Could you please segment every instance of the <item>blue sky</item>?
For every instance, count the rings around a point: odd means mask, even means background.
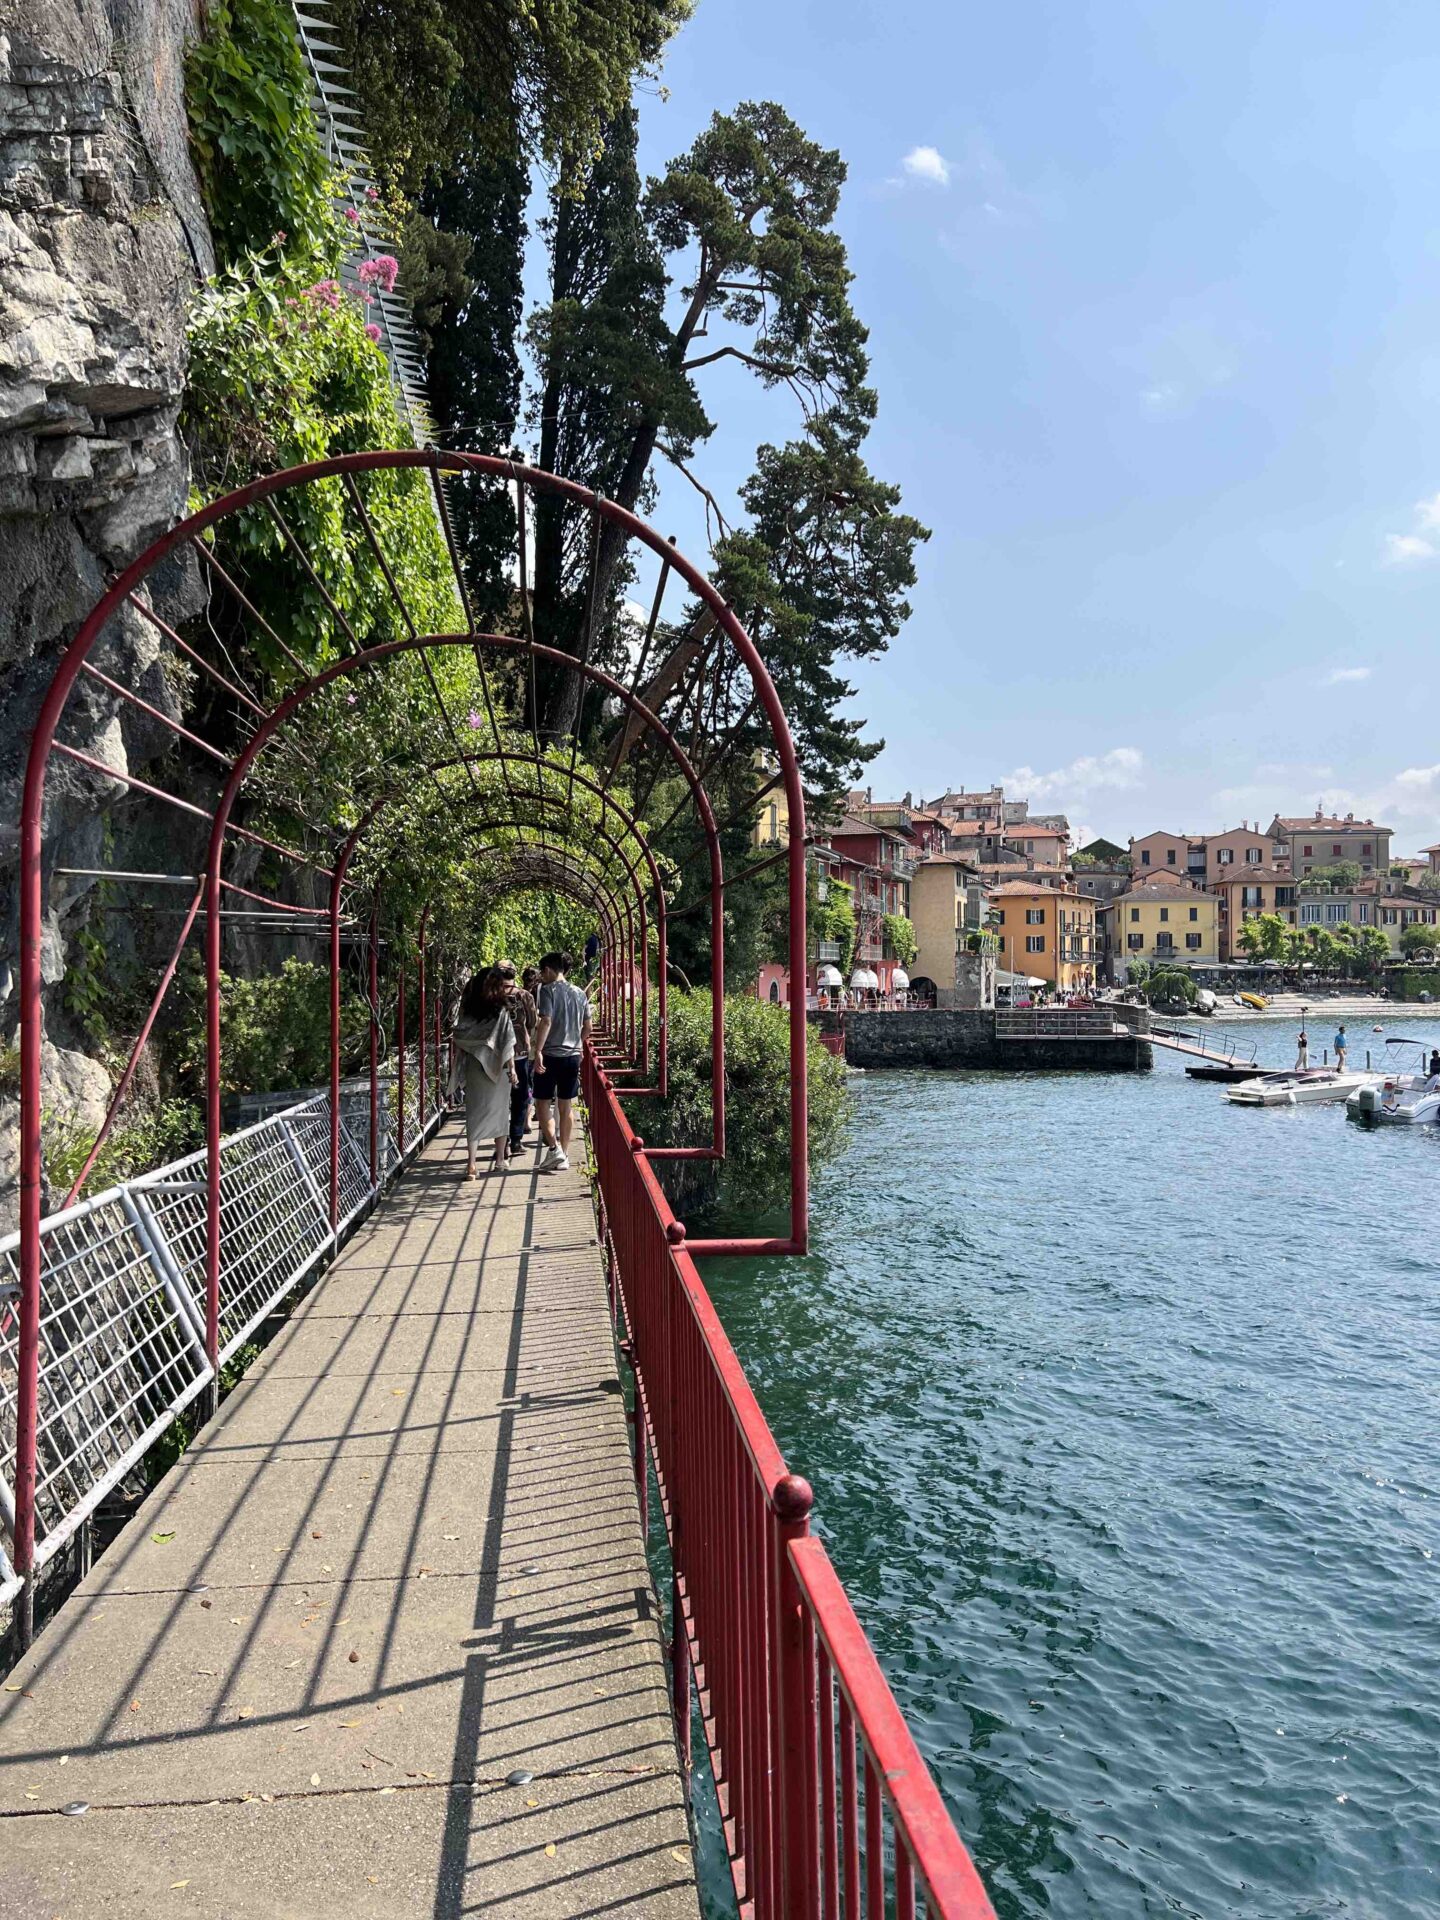
[[[850,165],[841,216],[882,406],[869,457],[931,529],[909,623],[882,664],[857,667],[858,709],[888,744],[871,777],[887,793],[1007,779],[1076,823],[1120,838],[1156,827],[1197,830],[1325,803],[1386,816],[1403,851],[1440,838],[1440,699],[1433,633],[1440,592],[1440,18],[1431,6],[1323,0],[1092,0],[990,6],[817,0],[700,0],[641,115],[642,165],[657,171],[720,107],[773,97]],[[797,424],[782,395],[761,393],[733,362],[701,375],[719,431],[696,458],[707,484],[732,499],[762,438],[785,439]],[[656,519],[693,549],[704,545],[693,494],[669,480]]]

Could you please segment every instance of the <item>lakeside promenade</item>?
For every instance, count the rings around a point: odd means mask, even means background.
[[[642,1538],[605,1284],[582,1153],[566,1175],[511,1174],[463,1183],[464,1141],[454,1127],[439,1133],[405,1180],[386,1196],[231,1396],[17,1666],[0,1704],[0,1908],[9,1920],[164,1913],[188,1920],[450,1919],[492,1909],[527,1920],[605,1911],[697,1920],[698,1902],[657,1611]]]

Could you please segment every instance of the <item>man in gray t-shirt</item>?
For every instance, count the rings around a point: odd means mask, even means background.
[[[573,964],[569,955],[559,951],[546,954],[540,962],[541,984],[537,999],[538,1018],[533,1053],[536,1114],[543,1147],[537,1170],[555,1173],[569,1168],[568,1150],[573,1130],[573,1103],[578,1093],[583,1040],[590,1023],[590,1005],[585,993],[565,978]]]

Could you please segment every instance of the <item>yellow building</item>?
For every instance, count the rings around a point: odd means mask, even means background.
[[[1133,887],[1115,898],[1114,958],[1118,977],[1120,966],[1142,960],[1149,967],[1178,964],[1182,967],[1219,964],[1220,903],[1215,895],[1201,891],[1182,880],[1156,879]]]
[[[1043,979],[1061,993],[1076,991],[1094,984],[1096,964],[1096,903],[1093,897],[1082,894],[1072,886],[1048,886],[1039,882],[1007,882],[991,892],[991,920],[998,937],[1000,965],[1011,973]]]

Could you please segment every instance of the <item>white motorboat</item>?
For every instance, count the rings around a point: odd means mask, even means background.
[[[1362,1088],[1347,1098],[1346,1106],[1347,1116],[1364,1125],[1405,1124],[1433,1124],[1440,1120],[1440,1077],[1420,1087],[1386,1090],[1379,1087]]]
[[[1440,1076],[1428,1073],[1425,1045],[1408,1039],[1392,1038],[1387,1042],[1384,1066],[1377,1083],[1357,1089],[1346,1100],[1346,1117],[1365,1125],[1433,1123],[1440,1115]],[[1407,1059],[1415,1064],[1407,1066]]]
[[[1288,1073],[1268,1073],[1236,1084],[1225,1091],[1225,1098],[1235,1104],[1251,1106],[1289,1106],[1345,1100],[1363,1087],[1380,1083],[1383,1077],[1378,1073],[1320,1067]]]

